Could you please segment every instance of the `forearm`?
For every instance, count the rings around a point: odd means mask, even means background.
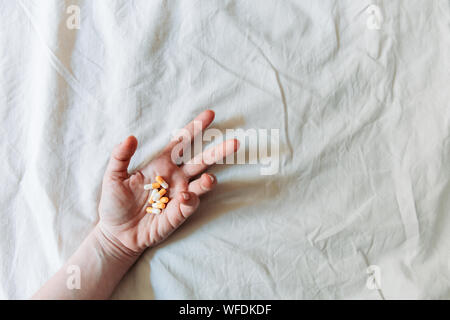
[[[139,255],[120,245],[121,244],[109,235],[104,233],[97,225],[77,250],[63,267],[33,296],[33,299],[105,299],[109,298],[118,283],[127,271],[134,263],[137,259]]]

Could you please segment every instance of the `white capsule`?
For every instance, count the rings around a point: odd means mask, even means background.
[[[161,196],[158,191],[157,189],[153,189],[151,196],[151,199],[154,201],[158,201],[161,197]]]
[[[161,203],[159,201],[157,202],[152,204],[153,209],[154,208],[163,209],[167,206],[165,204]]]
[[[159,183],[156,182],[154,183],[144,185],[144,189],[147,190],[159,189],[161,187]]]
[[[146,210],[147,213],[160,214],[161,212],[161,210],[156,208],[147,207]]]
[[[169,187],[169,186],[165,180],[160,176],[157,176],[155,179],[161,186],[162,187],[165,189],[168,189]]]
[[[168,189],[169,187],[169,186],[166,182],[162,182],[161,184],[160,182],[161,187],[165,188],[163,189]]]

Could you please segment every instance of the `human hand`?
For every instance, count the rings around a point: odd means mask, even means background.
[[[148,247],[154,246],[162,241],[174,231],[190,216],[195,212],[200,202],[199,197],[211,190],[217,182],[215,175],[203,173],[199,178],[193,179],[206,170],[212,164],[237,151],[239,147],[238,141],[234,139],[226,141],[219,145],[203,152],[201,157],[197,156],[179,167],[171,158],[175,147],[179,148],[181,142],[174,140],[154,159],[142,169],[131,174],[127,170],[131,159],[137,148],[138,143],[136,137],[130,136],[113,150],[103,181],[99,208],[100,220],[98,226],[101,233],[115,246],[125,252],[140,254]],[[155,180],[158,175],[163,177],[169,185],[168,194],[170,201],[160,215],[146,213],[145,209],[149,195],[149,191],[144,190],[143,186]],[[214,112],[208,109],[196,117],[184,130],[190,134],[190,141],[210,125],[214,118]],[[194,121],[201,123],[201,131],[195,126]]]

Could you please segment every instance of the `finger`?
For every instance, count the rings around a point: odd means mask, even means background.
[[[239,149],[239,141],[236,139],[232,139],[226,141],[219,145],[208,149],[202,153],[197,155],[186,163],[182,168],[185,174],[190,178],[199,174],[206,170],[210,166],[214,164],[220,160],[235,152]]]
[[[192,121],[180,131],[176,137],[171,141],[165,149],[166,152],[171,152],[174,147],[181,143],[179,147],[181,152],[187,144],[190,144],[195,136],[196,136],[209,126],[213,122],[215,115],[214,111],[210,110],[206,110],[201,113]],[[178,155],[181,156],[182,152]]]
[[[137,139],[133,136],[129,136],[127,139],[115,147],[110,158],[106,171],[106,176],[113,178],[125,179],[129,176],[127,171],[131,158],[134,154],[137,148],[138,143]]]
[[[189,184],[188,189],[189,191],[194,193],[198,196],[200,196],[210,191],[214,188],[217,183],[217,181],[216,177],[212,174],[207,174],[205,173],[199,178],[193,181]]]
[[[167,208],[165,216],[170,225],[174,229],[178,228],[185,220],[193,214],[198,207],[200,202],[199,198],[195,193],[189,192],[181,192],[177,197],[170,202],[171,208]]]

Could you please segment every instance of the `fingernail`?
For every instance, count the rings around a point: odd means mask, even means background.
[[[189,193],[184,192],[183,191],[182,196],[184,200],[189,200],[190,198],[190,197]]]
[[[208,176],[211,181],[211,183],[214,183],[215,179],[216,178],[212,175],[208,174]]]

